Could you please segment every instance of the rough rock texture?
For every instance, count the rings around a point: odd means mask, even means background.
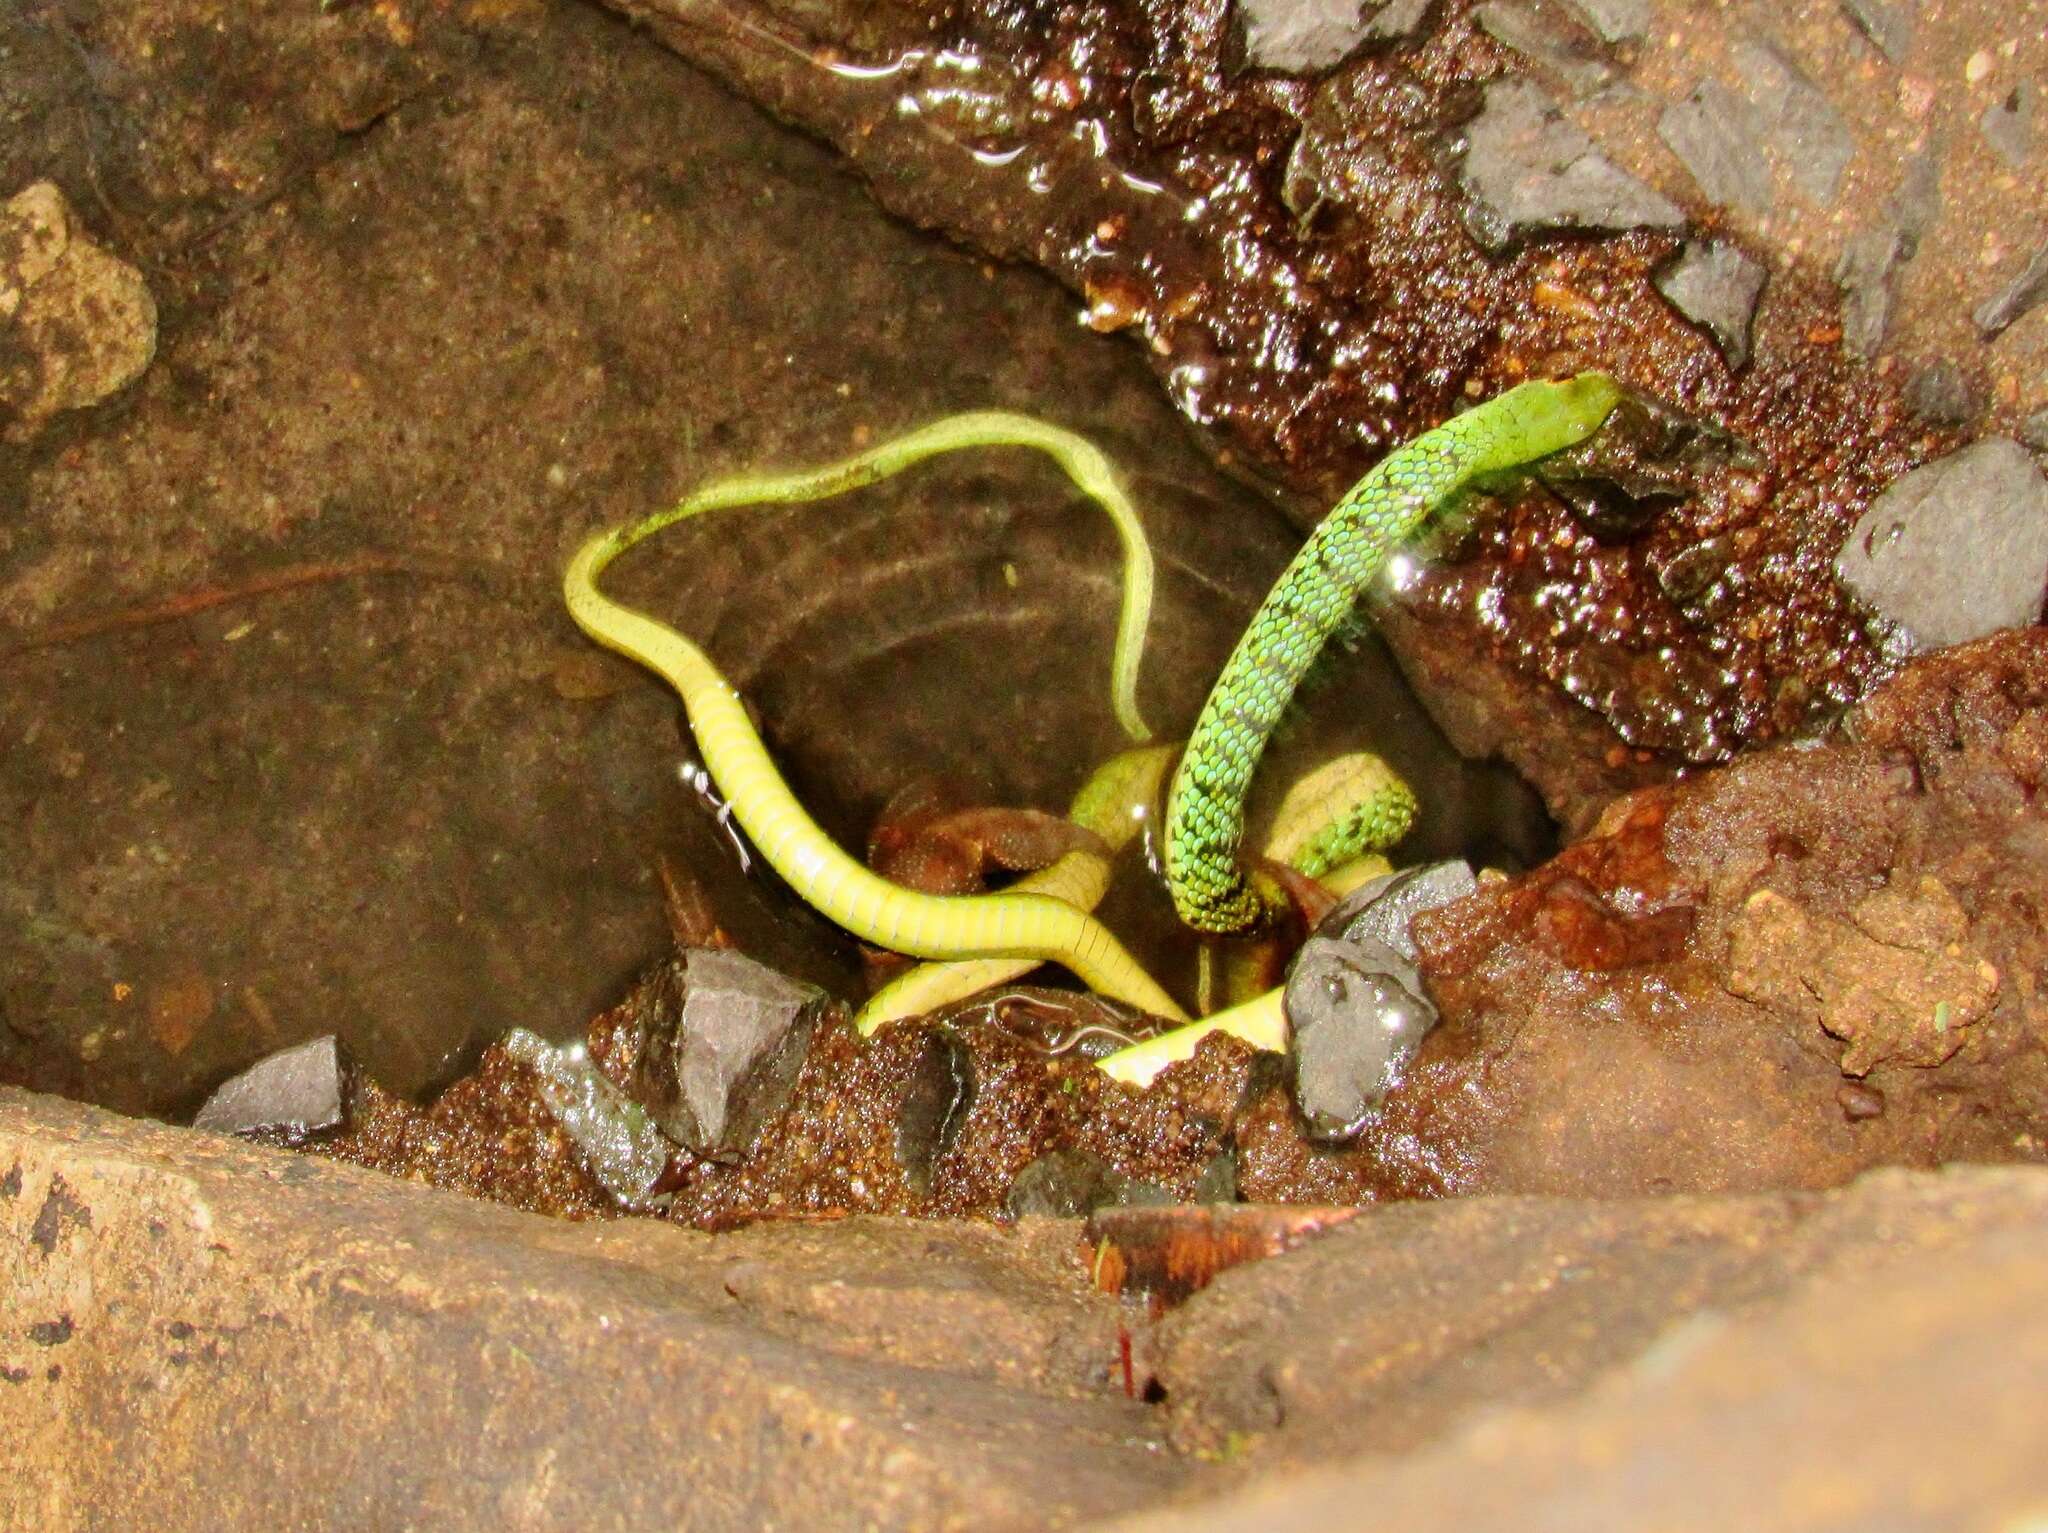
[[[1071,1230],[1044,1243],[981,1229],[783,1227],[719,1242],[647,1221],[584,1227],[534,1219],[368,1174],[0,1090],[0,1307],[11,1319],[0,1345],[0,1429],[12,1466],[0,1482],[0,1523],[12,1528],[475,1527],[480,1514],[506,1528],[1043,1526],[1148,1501],[1179,1476],[1153,1448],[1145,1410],[1104,1385],[1116,1358],[1114,1306],[1085,1296]]]
[[[0,1478],[0,1521],[10,1527],[475,1526],[480,1511],[505,1528],[1209,1527],[1344,1526],[1362,1504],[1388,1525],[1859,1528],[1908,1507],[1907,1527],[2004,1526],[2048,1495],[2035,1401],[2048,1356],[2048,1194],[2040,1171],[1889,1172],[1832,1195],[1587,1202],[1487,1199],[1294,1220],[1287,1254],[1232,1267],[1157,1324],[1089,1288],[1079,1221],[1030,1221],[1012,1230],[860,1219],[705,1237],[642,1221],[569,1225],[489,1208],[404,1183],[16,1092],[0,1097],[0,1431],[14,1472]]]
[[[156,349],[157,307],[141,272],[88,238],[76,213],[55,183],[39,181],[0,204],[0,422],[12,437],[24,438],[47,417],[93,404],[127,386],[147,367]]]
[[[341,1126],[346,1116],[353,1065],[340,1041],[330,1035],[273,1054],[225,1082],[207,1099],[194,1119],[194,1127],[227,1135],[267,1129],[294,1138]]]
[[[1763,267],[1736,248],[1720,242],[1689,242],[1671,264],[1662,269],[1655,278],[1657,288],[1681,314],[1710,331],[1731,368],[1739,370],[1748,363],[1755,309],[1767,277]]]
[[[1543,867],[1416,918],[1411,928],[1441,1020],[1356,1148],[1305,1162],[1270,1109],[1249,1108],[1238,1130],[1241,1190],[1264,1199],[1279,1178],[1292,1198],[1486,1191],[1599,1195],[1829,1186],[1875,1164],[2048,1158],[2048,999],[2037,992],[2048,943],[2039,895],[2048,853],[2037,804],[2048,775],[2048,629],[2014,631],[1917,662],[1848,715],[1836,740],[1752,754],[1710,775],[1618,799],[1592,834]]]
[[[1374,1528],[1427,1530],[1451,1527],[1851,1530],[2033,1527],[2048,1496],[2036,1399],[2048,1356],[2048,1317],[2038,1300],[2048,1278],[2047,1193],[2042,1172],[1956,1171],[1937,1177],[1885,1173],[1832,1196],[1598,1204],[1488,1201],[1451,1208],[1386,1210],[1345,1225],[1282,1261],[1230,1271],[1171,1320],[1157,1361],[1177,1442],[1247,1459],[1248,1489],[1185,1513],[1133,1517],[1116,1528],[1197,1533],[1355,1526],[1364,1507]],[[1316,1465],[1273,1475],[1272,1458]]]

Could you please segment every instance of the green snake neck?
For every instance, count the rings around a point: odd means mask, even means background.
[[[1198,929],[1225,934],[1261,925],[1274,908],[1274,891],[1246,873],[1239,856],[1246,796],[1265,746],[1305,675],[1388,561],[1452,497],[1478,476],[1518,468],[1584,439],[1601,425],[1619,398],[1619,387],[1606,375],[1587,372],[1563,383],[1527,382],[1449,421],[1393,452],[1353,487],[1311,535],[1272,589],[1227,662],[1195,725],[1170,789],[1165,822],[1165,867],[1168,886],[1181,919]],[[1363,835],[1385,834],[1387,827],[1367,825]]]

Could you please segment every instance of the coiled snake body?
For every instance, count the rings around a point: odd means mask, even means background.
[[[1114,665],[1116,711],[1135,740],[1147,736],[1135,704],[1135,683],[1151,595],[1151,560],[1135,513],[1100,453],[1079,437],[1021,415],[983,412],[949,418],[822,470],[722,481],[633,527],[600,533],[578,550],[563,580],[568,610],[589,636],[662,674],[681,696],[708,772],[763,856],[809,904],[865,941],[914,955],[942,959],[1001,957],[1058,961],[1100,992],[1157,1015],[1184,1021],[1180,1008],[1097,920],[1058,897],[1026,891],[950,897],[919,893],[882,880],[831,841],[784,784],[735,692],[701,651],[672,628],[600,594],[596,579],[618,554],[675,521],[720,507],[816,499],[880,479],[928,456],[966,446],[1027,445],[1047,452],[1113,517],[1126,557],[1125,598]],[[1169,792],[1164,838],[1166,880],[1182,918],[1204,931],[1232,932],[1259,924],[1280,897],[1268,880],[1246,874],[1239,859],[1246,795],[1264,746],[1306,672],[1387,561],[1444,503],[1479,476],[1517,468],[1583,439],[1602,424],[1620,395],[1613,379],[1590,372],[1562,383],[1528,382],[1448,421],[1391,454],[1345,495],[1281,576],[1236,647],[1198,719]],[[1271,1048],[1279,1031],[1277,1001],[1269,997],[1140,1046],[1124,1077],[1143,1080],[1219,1026]],[[1393,778],[1385,790],[1352,809],[1336,837],[1352,856],[1406,825],[1414,800]]]

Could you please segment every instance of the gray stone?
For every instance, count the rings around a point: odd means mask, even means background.
[[[1896,630],[1892,648],[1911,652],[1942,647],[2037,621],[2048,576],[2048,484],[2023,448],[2007,438],[1991,438],[1907,473],[1870,504],[1834,561],[1840,582]]]
[[[1411,37],[1421,28],[1437,0],[1391,0],[1378,10],[1367,28],[1368,39],[1391,42]]]
[[[1854,139],[1845,120],[1823,93],[1784,54],[1769,44],[1749,41],[1734,49],[1734,60],[1744,91],[1757,114],[1758,125],[1795,185],[1809,199],[1824,206],[1834,202],[1842,174],[1854,150]]]
[[[1840,0],[1841,10],[1862,34],[1894,65],[1903,64],[1910,49],[1914,28],[1914,7],[1905,0]]]
[[[910,1187],[921,1195],[930,1191],[935,1163],[953,1146],[976,1098],[977,1082],[971,1051],[950,1029],[934,1028],[924,1034],[918,1058],[911,1068],[909,1085],[898,1111],[893,1151]]]
[[[194,1121],[195,1128],[228,1134],[272,1131],[295,1143],[325,1130],[341,1127],[347,1119],[348,1086],[354,1067],[345,1048],[335,1036],[329,1035],[274,1053],[219,1086],[200,1109]]]
[[[825,1003],[823,992],[792,980],[735,951],[690,948],[679,963],[665,965],[629,999],[640,1035],[628,1091],[670,1138],[711,1159],[731,1159],[743,1154],[757,1132],[784,1107]]]
[[[1592,54],[1575,34],[1549,16],[1508,0],[1488,0],[1473,11],[1477,21],[1490,36],[1561,80],[1576,98],[1590,97],[1606,87],[1617,77],[1613,65]]]
[[[1006,1211],[1013,1217],[1041,1216],[1072,1217],[1087,1214],[1098,1208],[1121,1206],[1165,1206],[1175,1201],[1165,1190],[1150,1183],[1125,1177],[1088,1151],[1067,1149],[1044,1153],[1025,1166],[1014,1179],[1005,1200]],[[1230,1181],[1232,1200],[1236,1189],[1233,1160]],[[1228,1201],[1221,1198],[1196,1201]]]
[[[1374,941],[1385,945],[1412,963],[1417,955],[1408,927],[1415,914],[1464,898],[1476,891],[1477,881],[1469,864],[1459,858],[1397,870],[1360,885],[1326,914],[1315,935],[1355,942]]]
[[[1367,8],[1357,0],[1237,0],[1234,13],[1242,29],[1246,60],[1255,67],[1291,73],[1317,73],[1333,67],[1366,38]]]
[[[1873,356],[1882,344],[1888,325],[1891,302],[1891,275],[1901,255],[1897,229],[1888,221],[1876,227],[1866,229],[1851,237],[1837,261],[1834,276],[1842,295],[1843,347],[1853,355],[1866,358]]]
[[[1921,239],[1932,226],[1940,211],[1940,156],[1929,147],[1908,162],[1891,202],[1892,215],[1899,242],[1899,260],[1908,262],[1917,254]]]
[[[2007,164],[2016,169],[2021,168],[2033,152],[2035,115],[2040,92],[2033,80],[2024,80],[1986,110],[1980,119],[1980,130],[1991,147]]]
[[[1703,80],[1685,100],[1671,104],[1657,122],[1659,136],[1687,168],[1709,201],[1756,214],[1768,210],[1773,199],[1770,167],[1747,104],[1717,81]]]
[[[1320,936],[1311,937],[1298,954],[1287,982],[1284,1002],[1292,1040],[1288,1062],[1294,1099],[1311,1135],[1327,1142],[1342,1142],[1356,1136],[1370,1121],[1438,1016],[1436,1008],[1423,994],[1423,982],[1414,964],[1384,943],[1368,938],[1354,941]]]
[[[1006,1196],[1006,1211],[1012,1216],[1074,1217],[1084,1215],[1101,1204],[1114,1201],[1106,1187],[1113,1174],[1100,1159],[1087,1151],[1067,1149],[1048,1152],[1035,1158],[1016,1175]]]
[[[1237,1157],[1234,1149],[1226,1147],[1218,1152],[1204,1167],[1191,1192],[1189,1202],[1196,1204],[1232,1203],[1238,1201],[1238,1178]]]
[[[1767,276],[1764,267],[1730,243],[1716,241],[1689,241],[1675,258],[1659,269],[1652,280],[1657,289],[1684,317],[1708,330],[1731,369],[1740,370],[1749,360],[1753,318]]]
[[[535,1070],[542,1100],[581,1153],[585,1166],[602,1186],[629,1209],[659,1209],[671,1200],[657,1190],[676,1153],[676,1145],[655,1126],[644,1108],[618,1091],[595,1067],[584,1044],[555,1046],[526,1029],[513,1029],[503,1040],[506,1053]]]
[[[1568,0],[1572,8],[1582,15],[1605,42],[1614,43],[1638,40],[1647,33],[1650,17],[1649,0]]]
[[[1542,89],[1524,80],[1498,80],[1487,85],[1482,113],[1468,126],[1460,180],[1467,197],[1465,220],[1474,237],[1485,247],[1499,252],[1531,232],[1579,229],[1615,231],[1639,228],[1678,229],[1685,225],[1683,210],[1600,155],[1585,134],[1566,120]]]
[[[1987,339],[1996,335],[2048,298],[2048,242],[2044,242],[2034,253],[2022,271],[2003,288],[1975,310],[1972,317],[1979,330]]]
[[[1916,417],[1930,425],[1948,427],[1963,425],[1975,418],[1981,407],[1981,400],[1954,360],[1945,357],[1937,359],[1914,374],[1903,391],[1905,405]]]
[[[2048,407],[2031,414],[2020,426],[2017,433],[2019,441],[2025,446],[2037,453],[2048,453]]]

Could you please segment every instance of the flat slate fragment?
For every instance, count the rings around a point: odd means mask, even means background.
[[[1888,221],[1852,235],[1837,260],[1833,275],[1842,294],[1843,347],[1852,355],[1865,358],[1874,356],[1882,344],[1889,324],[1891,301],[1891,275],[1901,256],[1897,228]]]
[[[1740,370],[1749,360],[1753,317],[1767,277],[1762,265],[1731,244],[1719,241],[1689,241],[1676,257],[1654,274],[1654,286],[1683,316],[1709,331],[1731,369]]]
[[[2048,242],[2044,242],[2034,253],[2024,268],[2004,287],[1981,305],[1973,313],[1973,321],[1987,339],[1995,336],[2048,298]]]
[[[2027,161],[2034,147],[2034,128],[2039,89],[2032,80],[2024,80],[2014,87],[2003,97],[1987,108],[1980,119],[1980,131],[1996,153],[2011,167],[2018,169]]]
[[[1854,151],[1854,140],[1846,121],[1821,90],[1783,53],[1766,43],[1748,42],[1736,48],[1733,59],[1746,95],[1758,115],[1759,125],[1781,165],[1802,194],[1823,207],[1834,203],[1842,175]]]
[[[1500,80],[1487,85],[1482,113],[1469,125],[1459,180],[1468,197],[1464,218],[1474,237],[1489,250],[1502,251],[1532,232],[1583,229],[1618,231],[1641,228],[1674,229],[1685,226],[1685,214],[1676,205],[1599,154],[1585,134],[1567,120],[1542,89],[1524,80]]]
[[[295,1138],[341,1126],[346,1117],[348,1077],[351,1067],[345,1048],[335,1036],[327,1035],[272,1054],[220,1085],[198,1112],[194,1127],[229,1135],[273,1129]]]
[[[1957,426],[1966,424],[1976,416],[1980,407],[1979,397],[1954,359],[1943,357],[1918,370],[1907,383],[1904,393],[1905,406],[1919,419],[1936,426]]]
[[[1237,0],[1234,11],[1243,36],[1246,62],[1257,68],[1293,73],[1319,73],[1337,64],[1366,37],[1367,17],[1359,0]]]
[[[1773,199],[1770,166],[1745,103],[1719,81],[1703,80],[1685,100],[1672,104],[1659,116],[1658,135],[1682,162],[1709,201],[1757,214],[1769,209]]]
[[[1910,49],[1915,23],[1914,7],[1905,0],[1840,0],[1841,10],[1861,33],[1894,65],[1903,64]]]
[[[1583,16],[1605,42],[1616,43],[1639,39],[1647,32],[1650,19],[1649,0],[1569,0],[1571,7]]]
[[[2048,576],[2048,483],[2023,447],[2009,438],[1991,438],[1909,472],[1876,498],[1855,526],[1835,561],[1836,576],[1853,594],[1899,630],[1899,646],[1911,653],[1946,646],[2037,621]]]
[[[1483,29],[1496,40],[1560,79],[1577,98],[1591,97],[1613,82],[1617,73],[1611,64],[1593,54],[1572,32],[1543,13],[1507,0],[1488,0],[1473,12]]]

